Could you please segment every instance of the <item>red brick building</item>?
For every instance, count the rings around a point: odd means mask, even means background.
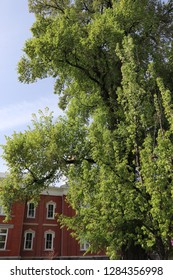
[[[88,245],[87,242],[80,245],[75,239],[71,237],[70,232],[65,229],[66,228],[61,229],[54,214],[57,213],[62,213],[68,216],[72,216],[74,212],[70,206],[66,203],[65,198],[67,193],[68,187],[65,185],[58,188],[50,187],[48,191],[41,194],[40,202],[36,208],[32,202],[24,203],[16,203],[12,209],[12,219],[7,223],[3,223],[4,215],[2,207],[0,205],[0,259],[50,259],[54,258],[61,259],[94,258],[105,258],[103,254],[97,255],[89,255],[83,256]]]

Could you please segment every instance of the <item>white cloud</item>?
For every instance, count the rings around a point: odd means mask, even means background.
[[[3,131],[11,129],[14,130],[19,127],[25,125],[27,125],[31,123],[32,115],[34,113],[38,113],[39,109],[43,110],[47,107],[52,111],[53,111],[55,116],[62,114],[62,110],[61,112],[57,105],[58,101],[53,95],[53,97],[47,98],[41,98],[40,100],[36,100],[32,102],[24,101],[20,103],[16,104],[10,104],[6,107],[0,108],[0,131]]]

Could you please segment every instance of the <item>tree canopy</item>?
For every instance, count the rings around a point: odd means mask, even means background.
[[[173,1],[143,0],[82,0],[29,0],[29,10],[37,16],[32,28],[32,37],[25,42],[24,55],[18,63],[19,81],[29,83],[51,76],[55,79],[55,93],[59,95],[59,106],[65,111],[65,116],[54,121],[51,113],[41,115],[39,119],[34,118],[32,127],[22,133],[14,133],[3,146],[4,156],[9,168],[9,174],[2,184],[2,198],[7,215],[10,213],[11,203],[19,199],[37,199],[41,191],[63,176],[68,177],[69,185],[68,201],[77,213],[73,218],[58,217],[62,224],[73,230],[76,238],[88,240],[90,244],[89,250],[94,251],[105,250],[110,258],[153,258],[154,253],[162,259],[167,259],[172,252],[173,226],[173,91]]]

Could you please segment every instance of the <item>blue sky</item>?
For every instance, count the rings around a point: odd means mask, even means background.
[[[53,93],[54,80],[50,79],[41,80],[36,83],[27,85],[28,84],[23,84],[18,81],[17,72],[17,64],[23,53],[22,50],[25,40],[32,36],[30,29],[34,20],[34,15],[29,13],[28,8],[28,0],[7,0],[1,1],[0,22],[1,31],[0,34],[0,144],[5,144],[5,135],[11,136],[14,131],[24,131],[31,122],[32,113],[37,113],[39,109],[44,110],[45,107],[49,107],[51,111],[55,111],[55,116],[62,113],[58,108],[57,104],[58,102],[58,96]],[[0,173],[6,171],[6,165],[0,157]],[[0,156],[2,155],[2,150],[0,147]]]
[[[22,50],[25,40],[31,37],[30,28],[35,19],[33,14],[30,14],[28,10],[28,0],[5,0],[1,1],[0,18],[0,93],[0,144],[5,144],[5,139],[4,135],[12,135],[14,131],[24,131],[31,122],[32,113],[37,113],[39,109],[44,110],[45,107],[49,107],[51,111],[55,111],[54,115],[56,116],[62,113],[58,108],[57,104],[58,102],[58,97],[53,92],[54,81],[50,79],[41,80],[36,83],[27,85],[28,84],[22,84],[18,82],[17,71],[17,64],[22,54]],[[0,172],[6,171],[6,167],[1,159],[2,151],[0,147]]]

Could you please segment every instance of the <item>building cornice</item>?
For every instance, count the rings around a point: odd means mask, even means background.
[[[60,186],[51,186],[46,189],[40,193],[43,195],[47,195],[60,196],[66,195],[68,191],[68,187],[69,188],[67,184],[64,184]],[[0,180],[2,177],[2,179],[6,177],[6,173],[4,172],[0,172]]]

